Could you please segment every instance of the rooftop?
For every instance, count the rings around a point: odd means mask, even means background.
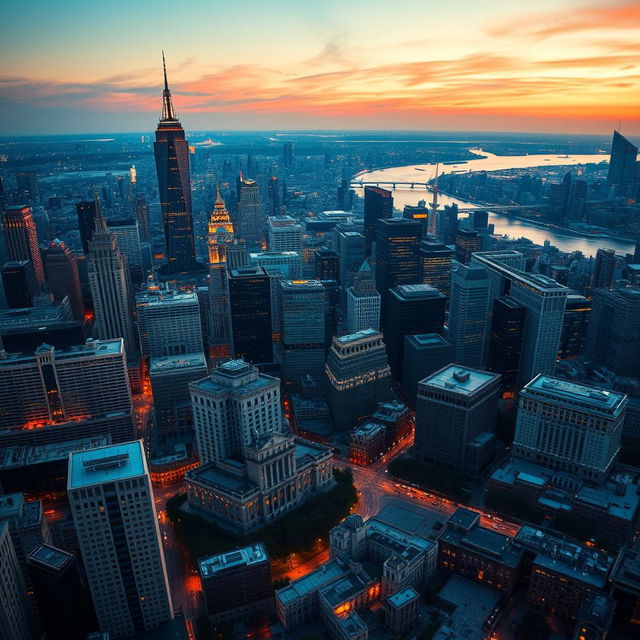
[[[468,531],[448,526],[439,539],[445,542],[466,548],[472,551],[498,560],[502,564],[514,568],[518,567],[522,554],[521,550],[514,546],[511,538],[476,524]]]
[[[192,292],[172,290],[158,290],[139,293],[135,295],[136,303],[138,307],[148,307],[173,305],[198,304],[198,300],[196,292]]]
[[[411,587],[407,587],[388,597],[387,602],[394,607],[398,608],[419,597],[419,594]]]
[[[62,570],[66,566],[73,562],[74,558],[73,554],[61,549],[45,544],[41,544],[30,553],[27,559],[28,564],[33,564],[58,571]]]
[[[124,347],[122,338],[118,338],[110,340],[97,340],[91,339],[87,340],[85,344],[66,348],[56,348],[50,345],[44,344],[39,347],[34,354],[8,353],[0,351],[0,367],[18,364],[30,364],[36,360],[36,354],[49,352],[54,354],[56,362],[61,362],[83,358],[99,356],[112,356],[124,353]]]
[[[445,296],[438,289],[428,284],[410,284],[406,285],[401,285],[394,287],[391,291],[393,295],[406,299],[444,298]]]
[[[416,537],[422,538],[425,542],[431,544],[430,538],[436,527],[442,526],[448,518],[441,512],[417,505],[399,499],[395,499],[385,505],[381,511],[367,521],[368,526],[376,527],[381,526],[386,527],[385,531],[395,535],[402,534],[411,536],[414,543]]]
[[[366,588],[366,585],[362,579],[354,573],[350,571],[348,573],[320,589],[320,594],[329,604],[333,608],[352,598]]]
[[[214,487],[224,491],[241,495],[253,492],[258,490],[257,486],[244,476],[239,476],[221,469],[210,463],[211,464],[202,465],[191,471],[187,475],[188,479],[205,485],[209,487]]]
[[[610,415],[616,415],[620,413],[626,404],[626,395],[618,392],[604,390],[597,387],[540,374],[526,385],[521,393],[526,396],[528,391],[534,391],[536,396],[545,396],[554,402],[561,400],[566,400],[572,405],[578,404],[582,407]]]
[[[455,364],[450,364],[432,375],[425,378],[418,383],[419,389],[431,387],[465,395],[469,395],[474,394],[494,382],[500,379],[500,375],[477,369],[473,369]]]
[[[207,369],[206,359],[203,353],[193,353],[160,357],[154,357],[150,359],[149,370],[150,374],[162,372],[168,370],[172,370],[197,367]]]
[[[68,488],[70,490],[110,482],[115,482],[147,474],[147,468],[143,446],[141,439],[131,442],[71,453],[69,459]]]
[[[418,334],[410,335],[405,337],[406,341],[413,343],[417,346],[422,347],[450,346],[451,342],[439,334],[435,333],[429,333],[425,334]]]
[[[331,560],[318,568],[286,586],[276,591],[276,597],[285,605],[310,593],[316,592],[322,587],[332,581],[346,574],[346,572],[339,560]]]
[[[205,579],[228,569],[241,566],[250,566],[264,562],[268,562],[269,560],[266,550],[261,543],[241,548],[237,550],[200,559],[198,563],[201,577]]]
[[[334,338],[336,341],[342,345],[354,342],[361,340],[370,339],[375,336],[376,337],[381,336],[380,332],[373,329],[364,329],[364,330]]]

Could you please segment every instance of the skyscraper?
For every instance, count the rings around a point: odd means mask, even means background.
[[[493,458],[495,440],[494,432],[500,391],[500,376],[495,374],[450,363],[439,371],[419,382],[416,413],[415,448],[417,457],[432,464],[446,469],[460,471],[472,476],[478,476]]]
[[[115,442],[131,437],[133,430],[131,394],[122,339],[105,341],[88,340],[87,344],[65,349],[55,349],[48,345],[41,345],[33,354],[5,354],[0,357],[0,405],[5,409],[0,414],[0,447],[29,443],[33,445],[109,433]]]
[[[622,135],[618,131],[614,131],[612,143],[610,160],[607,180],[608,184],[614,187],[616,196],[621,197],[633,197],[633,190],[639,179],[638,173],[637,160],[638,148]]]
[[[32,306],[39,289],[36,280],[33,268],[33,263],[29,260],[23,260],[21,261],[11,261],[4,264],[1,269],[2,282],[7,308],[14,309],[24,308]]]
[[[76,210],[78,221],[78,225],[83,252],[88,255],[89,249],[89,242],[91,241],[93,233],[95,229],[95,220],[97,213],[97,205],[96,200],[90,200],[88,201],[82,201],[76,204]]]
[[[393,288],[384,302],[386,323],[384,327],[384,335],[392,374],[397,379],[401,378],[403,363],[403,352],[405,336],[418,334],[433,333],[442,333],[444,326],[444,320],[446,297],[435,288],[425,284],[418,285],[403,285]]]
[[[452,260],[453,251],[442,243],[434,241],[423,241],[419,251],[419,260],[421,265],[422,283],[431,285],[436,288],[448,297],[450,296]]]
[[[74,318],[79,321],[83,321],[85,311],[76,256],[68,248],[62,240],[53,240],[46,249],[44,253],[44,265],[47,282],[55,300],[59,302],[68,296],[72,309]]]
[[[157,127],[154,150],[166,246],[166,258],[168,262],[168,272],[173,273],[189,272],[196,267],[193,230],[191,188],[189,164],[189,151],[183,128],[175,113],[169,88],[163,54],[164,82],[162,116]]]
[[[377,290],[385,300],[389,290],[394,287],[407,284],[418,284],[420,280],[420,271],[418,255],[421,238],[421,228],[419,222],[402,218],[391,218],[378,220],[376,228],[376,262],[375,273]]]
[[[234,240],[234,229],[223,199],[217,185],[215,202],[209,218],[207,239],[209,268],[209,295],[211,311],[211,325],[210,340],[212,344],[220,345],[228,343],[229,337],[228,303],[227,288],[227,270],[229,266],[227,260],[227,248]]]
[[[2,596],[0,600],[0,640],[34,640],[36,636],[32,624],[32,613],[27,600],[25,585],[9,531],[9,525],[5,522],[0,522],[0,592]]]
[[[369,260],[365,260],[354,278],[353,286],[347,289],[347,313],[346,324],[348,332],[353,333],[366,329],[373,329],[378,331],[380,327],[381,296],[377,291],[373,274]]]
[[[234,227],[238,235],[242,239],[250,246],[259,246],[264,236],[264,225],[265,221],[264,210],[258,184],[254,180],[246,179],[241,175],[238,184],[238,197],[237,212]]]
[[[570,292],[567,297],[561,337],[558,355],[559,359],[564,359],[576,357],[583,355],[585,346],[591,312],[591,301],[584,296]]]
[[[333,280],[338,281],[339,273],[339,255],[335,251],[325,248],[316,250],[314,258],[314,277],[318,280]]]
[[[589,484],[600,485],[606,481],[619,451],[620,439],[628,400],[626,395],[539,374],[520,391],[513,453],[515,457],[532,461],[550,469],[577,474]]]
[[[455,356],[454,360],[457,364],[468,367],[482,368],[486,360],[489,343],[487,334],[489,330],[490,306],[490,285],[487,273],[483,267],[476,265],[466,266],[462,264],[452,273],[451,300],[449,319],[449,331],[448,336],[454,346]]]
[[[493,302],[493,311],[491,319],[491,331],[488,358],[488,369],[493,372],[498,373],[502,376],[502,388],[507,391],[513,392],[517,390],[518,374],[524,336],[527,307],[506,296],[497,298]]]
[[[327,399],[331,415],[336,429],[343,432],[357,426],[358,421],[374,412],[379,401],[390,398],[391,391],[391,376],[382,334],[372,329],[366,329],[355,333],[334,338],[326,361],[327,391]]]
[[[344,225],[338,225],[336,231],[337,251],[339,255],[339,272],[338,283],[344,289],[352,285],[352,279],[362,264],[365,258],[365,243],[364,236],[354,229],[356,227],[348,228],[340,228]]]
[[[136,197],[134,205],[136,218],[138,223],[140,241],[144,243],[149,243],[151,240],[150,209],[145,197]]]
[[[68,483],[68,495],[84,566],[101,631],[109,633],[111,638],[121,638],[157,628],[163,622],[174,617],[152,488],[142,440],[71,453],[69,460]]]
[[[139,351],[131,313],[131,298],[126,258],[119,248],[114,233],[108,228],[97,199],[96,198],[97,215],[95,219],[95,229],[89,245],[89,255],[88,274],[95,314],[97,335],[101,339],[123,338],[128,358],[133,359]]]
[[[619,376],[640,377],[640,313],[640,289],[632,287],[614,289],[596,289],[593,294],[592,307],[585,347],[585,355]]]
[[[457,229],[455,242],[456,246],[456,259],[461,263],[465,265],[470,263],[472,253],[479,251],[481,247],[482,240],[478,233],[478,231],[469,229]]]
[[[376,240],[376,232],[378,220],[392,217],[393,213],[393,199],[392,192],[375,186],[365,186],[364,195],[364,229],[366,252],[366,256],[372,256],[372,246]]]
[[[31,260],[37,285],[41,288],[45,283],[44,270],[40,252],[37,231],[31,208],[27,206],[11,206],[4,209],[3,220],[4,234],[6,250],[8,260],[15,261]]]
[[[321,378],[324,368],[325,316],[326,294],[324,286],[318,280],[285,280],[280,283],[280,321],[283,356],[283,380],[287,383],[296,383],[303,375],[311,375],[317,380]]]
[[[267,243],[270,251],[294,251],[302,254],[302,243],[304,231],[302,225],[298,223],[295,219],[289,216],[272,216],[267,219]]]
[[[136,295],[136,305],[141,349],[144,357],[158,357],[189,354],[202,352],[203,345],[199,303],[196,292],[167,289],[160,289],[152,285],[149,289]]]
[[[598,288],[610,288],[613,286],[616,264],[616,259],[615,250],[607,248],[599,248],[596,253],[596,257],[592,275],[591,286],[592,291]]]
[[[15,173],[17,190],[21,197],[26,196],[31,201],[38,202],[40,198],[40,194],[37,176],[36,172],[28,171],[19,171]]]
[[[119,248],[126,258],[131,285],[137,288],[144,280],[145,274],[143,270],[143,262],[138,223],[136,219],[125,219],[121,220],[108,220],[108,227],[113,232]]]
[[[254,364],[273,362],[273,356],[270,281],[268,274],[262,268],[254,266],[247,266],[229,271],[228,285],[232,354],[237,358],[242,358]]]

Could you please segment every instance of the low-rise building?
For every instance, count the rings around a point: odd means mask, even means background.
[[[610,579],[612,586],[612,595],[616,602],[615,626],[630,637],[638,637],[640,633],[640,549],[623,548],[619,553],[611,573]]]
[[[513,542],[511,538],[481,526],[479,522],[479,513],[459,507],[452,516],[438,540],[439,550],[439,567],[443,570],[457,574],[474,581],[504,592],[510,593],[516,588],[519,574],[522,552]]]
[[[398,400],[394,399],[389,401],[379,403],[377,410],[371,415],[371,422],[378,423],[385,427],[386,437],[386,447],[388,449],[413,434],[414,427],[413,412],[404,404]]]
[[[412,629],[416,622],[419,610],[419,594],[412,587],[408,587],[387,598],[384,606],[386,626],[395,634],[403,635]]]
[[[207,612],[212,622],[240,620],[244,617],[273,610],[273,589],[269,558],[263,544],[257,544],[225,553],[205,558],[199,560],[198,565]]]
[[[368,422],[352,430],[350,437],[349,462],[366,467],[382,456],[386,449],[386,434],[383,425]]]

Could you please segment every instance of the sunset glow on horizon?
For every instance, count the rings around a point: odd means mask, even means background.
[[[170,86],[182,124],[188,129],[385,129],[521,131],[608,133],[622,121],[623,132],[640,135],[640,3],[621,1],[591,3],[542,0],[532,4],[529,12],[509,1],[432,3],[422,1],[293,3],[248,1],[234,6],[220,2],[111,2],[106,6],[72,0],[54,4],[39,0],[3,9],[0,134],[151,131],[161,108],[161,48],[166,50]]]

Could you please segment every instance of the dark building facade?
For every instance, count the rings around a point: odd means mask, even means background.
[[[166,246],[166,257],[169,273],[177,273],[192,271],[196,267],[192,215],[191,187],[189,165],[189,149],[184,130],[174,111],[165,68],[164,73],[163,108],[161,119],[157,127],[154,148],[155,159]]]
[[[480,251],[482,240],[477,231],[468,229],[458,229],[456,233],[456,259],[463,264],[469,264],[471,258],[471,254],[475,252]]]
[[[31,260],[23,260],[21,261],[13,261],[5,263],[2,267],[1,273],[7,307],[11,309],[23,308],[32,306],[34,297],[38,290],[37,284]]]
[[[7,259],[11,261],[31,261],[36,281],[39,287],[45,284],[44,270],[40,251],[36,226],[31,208],[27,206],[12,206],[5,209],[3,217],[4,236],[6,248]]]
[[[371,256],[372,250],[372,246],[376,238],[376,227],[378,220],[389,218],[393,215],[393,199],[392,192],[375,186],[365,186],[364,199],[364,229],[366,252],[366,256]]]
[[[273,362],[271,304],[270,278],[261,267],[248,266],[230,270],[228,280],[231,334],[232,342],[232,352],[235,358],[242,358],[246,361],[255,364]]]
[[[493,372],[498,373],[502,376],[502,386],[504,391],[516,391],[520,358],[522,348],[527,308],[508,296],[494,299],[491,326],[491,330],[488,365],[488,369]]]
[[[320,280],[339,280],[339,256],[337,252],[324,248],[316,251],[314,257],[314,265],[315,279]]]
[[[638,148],[617,131],[614,131],[611,150],[611,154],[607,180],[608,184],[614,187],[616,196],[625,197],[632,197],[634,188],[638,182],[638,173],[637,160]]]
[[[76,204],[76,210],[78,221],[78,225],[83,252],[86,254],[89,253],[89,243],[92,239],[93,233],[95,229],[95,219],[97,215],[97,204],[95,200],[90,200],[88,201],[82,201]]]
[[[427,241],[423,241],[419,251],[419,260],[421,265],[422,283],[431,285],[447,296],[450,296],[451,282],[451,274],[453,251],[441,242]]]
[[[616,258],[614,249],[601,248],[597,250],[595,262],[592,275],[591,286],[592,291],[598,288],[610,288],[613,286],[616,264]]]
[[[568,294],[567,299],[558,355],[558,359],[565,359],[579,356],[584,353],[585,344],[591,311],[591,301],[582,295],[576,294]]]
[[[399,285],[416,284],[420,282],[420,265],[418,255],[421,239],[421,226],[419,222],[402,218],[391,218],[377,221],[376,230],[376,266],[375,270],[377,290],[384,299],[390,289]]]

